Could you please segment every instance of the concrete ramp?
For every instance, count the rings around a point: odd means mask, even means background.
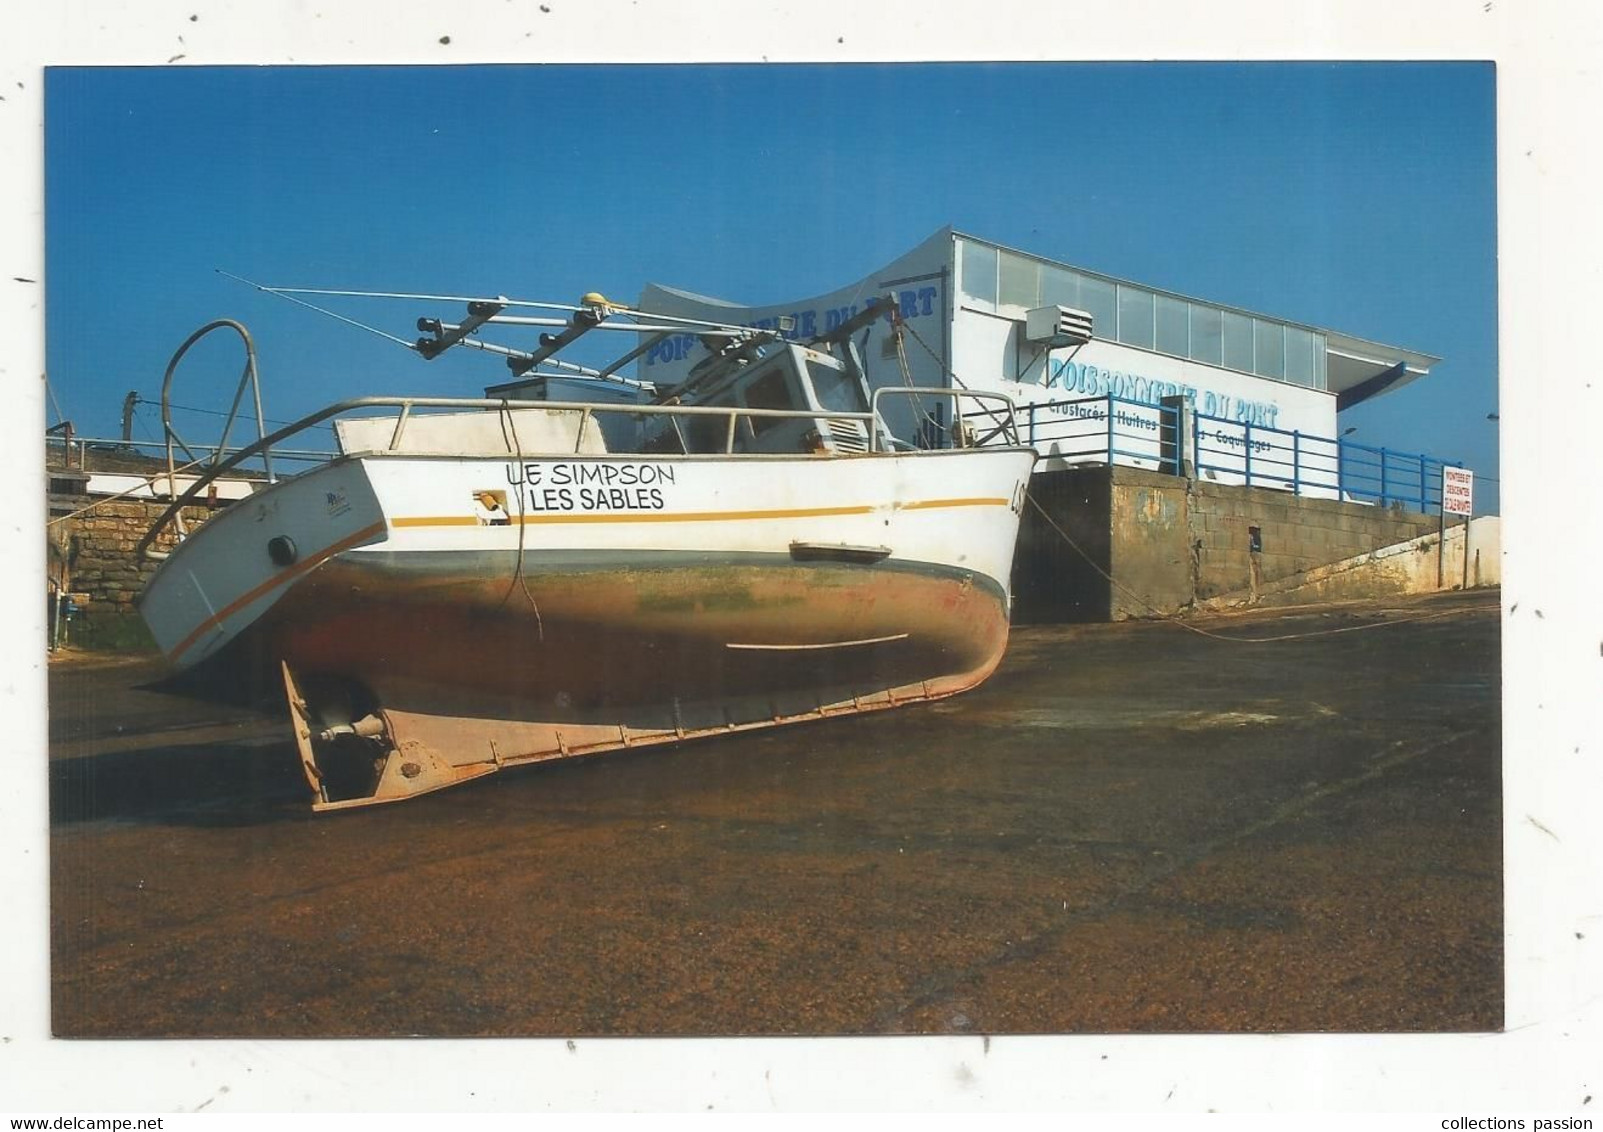
[[[1293,605],[1431,592],[1468,587],[1494,586],[1501,584],[1501,555],[1500,517],[1488,516],[1474,519],[1467,528],[1462,523],[1448,528],[1444,540],[1434,533],[1381,548],[1260,585],[1197,602],[1196,609],[1214,611],[1254,605],[1270,606]]]

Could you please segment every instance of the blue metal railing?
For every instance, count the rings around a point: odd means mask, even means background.
[[[1440,509],[1443,466],[1462,466],[1421,453],[1406,452],[1198,414],[1194,416],[1192,458],[1198,474],[1224,474],[1235,483],[1286,490],[1299,494],[1368,502],[1382,506],[1399,505],[1425,514]]]
[[[1463,465],[1420,453],[1400,451],[1194,412],[1184,456],[1199,476],[1223,482],[1288,491],[1299,495],[1399,506],[1427,514],[1441,509],[1442,468]],[[1124,464],[1180,475],[1179,410],[1110,396],[1017,406],[1020,439],[1047,458],[1072,463]]]
[[[1178,412],[1172,408],[1110,396],[1048,403],[1023,405],[1017,407],[1020,440],[1045,455],[1071,462],[1121,463],[1179,475]]]

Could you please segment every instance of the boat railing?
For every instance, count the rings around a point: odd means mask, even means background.
[[[1003,444],[1015,446],[1019,444],[1015,403],[1011,397],[998,392],[960,388],[897,386],[884,386],[873,391],[870,416],[880,418],[880,402],[887,397],[904,397],[913,401],[920,415],[928,416],[922,405],[923,398],[950,399],[953,403],[953,422],[960,427],[954,428],[952,437],[955,446],[960,448],[990,446],[1000,439]],[[957,412],[964,399],[979,403],[979,410],[971,413]],[[991,408],[986,402],[998,402],[1002,408]]]
[[[786,410],[731,406],[660,405],[476,398],[370,396],[340,401],[301,418],[221,458],[214,458],[197,478],[175,497],[136,545],[136,554],[151,559],[166,558],[166,553],[151,549],[161,531],[176,521],[182,537],[181,513],[217,478],[258,455],[268,460],[272,447],[336,417],[374,409],[399,409],[385,452],[397,452],[416,410],[468,409],[510,411],[527,409],[576,412],[580,416],[573,449],[579,451],[593,418],[605,415],[636,417],[724,418],[728,423],[723,436],[722,454],[733,454],[742,418],[820,419],[818,410]],[[862,421],[870,439],[869,452],[879,452],[897,448],[877,412],[882,395],[931,396],[961,396],[1004,403],[1011,427],[1012,400],[1001,394],[941,389],[886,388],[875,391],[870,412],[829,411],[829,419]],[[544,449],[515,455],[549,455]]]
[[[251,390],[256,418],[258,442],[254,447],[260,451],[268,482],[274,481],[270,449],[261,443],[265,435],[265,419],[262,412],[259,377],[254,342],[248,330],[243,324],[231,319],[217,319],[202,326],[189,336],[171,358],[164,373],[160,403],[169,486],[174,483],[177,470],[174,449],[175,444],[189,456],[191,467],[204,461],[184,441],[173,425],[170,391],[178,365],[190,348],[213,331],[227,329],[239,335],[245,350],[245,361],[230,409],[226,415],[220,438],[211,459],[211,468],[218,470],[247,389]],[[163,526],[169,517],[174,521],[181,536],[184,532],[181,510],[174,508],[160,522]],[[203,476],[203,482],[209,483],[217,477],[214,472]],[[149,543],[141,541],[141,554]],[[146,537],[154,538],[154,528]]]

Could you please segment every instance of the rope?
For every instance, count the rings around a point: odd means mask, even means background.
[[[518,499],[518,537],[514,579],[521,588],[535,615],[537,628],[537,640],[543,641],[543,619],[536,600],[528,588],[524,571],[525,544],[527,527],[525,520],[526,502],[524,493],[520,483],[516,492]],[[504,442],[510,441],[521,469],[524,462],[520,439],[517,437],[515,421],[504,398],[498,411]],[[498,608],[504,607],[512,592],[510,585]]]
[[[916,387],[912,378],[901,331],[905,324],[902,319],[898,318],[892,322],[892,334],[896,349],[901,375],[905,386],[911,391]],[[924,423],[931,427],[932,434],[941,427],[941,423],[932,416],[924,406],[921,399],[916,392],[911,395],[916,413]]]
[[[1460,611],[1450,610],[1359,625],[1264,637],[1242,637],[1225,635],[1209,631],[1188,623],[1176,614],[1165,612],[1119,582],[1097,564],[1047,512],[1027,490],[1026,499],[1067,544],[1086,561],[1088,565],[1117,589],[1149,610],[1159,619],[1173,624],[1199,636],[1229,643],[1274,643],[1440,619],[1455,615]]]

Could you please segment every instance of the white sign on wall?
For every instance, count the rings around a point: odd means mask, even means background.
[[[1472,515],[1473,495],[1473,472],[1468,469],[1453,467],[1443,467],[1442,508],[1444,513],[1468,516]]]

